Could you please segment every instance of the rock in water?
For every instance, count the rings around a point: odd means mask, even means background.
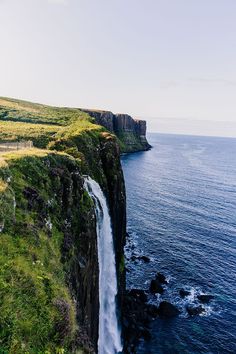
[[[200,314],[206,311],[205,310],[200,304],[200,306],[196,306],[188,305],[190,306],[186,306],[188,307],[186,308],[189,315],[191,316],[195,316]]]
[[[128,295],[140,300],[140,301],[146,303],[148,299],[146,294],[144,290],[140,289],[131,289],[128,294]]]
[[[163,294],[164,290],[162,286],[158,280],[152,279],[154,280],[151,280],[150,288],[149,289],[152,294],[157,294],[155,293]]]
[[[214,297],[213,295],[201,294],[199,295],[197,295],[198,300],[203,303],[207,303],[211,300],[215,298]]]
[[[142,256],[139,258],[145,262],[145,263],[149,263],[150,262],[150,258],[146,256],[142,255],[144,256]]]
[[[156,280],[160,282],[162,284],[167,284],[168,283],[166,279],[166,278],[162,273],[158,272],[156,275]]]
[[[159,306],[158,311],[160,317],[165,317],[169,318],[177,316],[180,312],[176,306],[166,301],[162,301]]]
[[[183,298],[190,295],[190,291],[186,290],[182,288],[183,289],[180,289],[179,293],[182,298]]]
[[[146,294],[144,290],[140,289],[132,289],[126,292],[123,303],[123,325],[124,331],[125,353],[136,353],[135,348],[142,337],[145,340],[149,340],[151,337],[149,326],[151,321],[158,316],[158,310],[157,306],[153,305],[147,303],[148,299]]]

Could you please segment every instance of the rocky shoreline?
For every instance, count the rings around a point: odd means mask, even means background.
[[[159,318],[160,320],[165,319],[169,319],[180,315],[181,311],[176,305],[166,300],[161,300],[156,306],[151,299],[154,295],[159,295],[161,297],[165,291],[165,286],[168,286],[168,282],[166,276],[158,271],[155,277],[151,281],[148,289],[140,289],[134,288],[127,290],[124,298],[123,307],[124,311],[123,322],[124,353],[136,353],[137,347],[141,339],[148,341],[152,338],[151,329],[151,322]],[[188,317],[193,317],[204,313],[205,309],[203,305],[208,303],[215,298],[210,294],[198,294],[197,297],[198,303],[194,304],[186,304],[186,312],[188,313]],[[179,291],[179,296],[183,299],[189,296],[191,292],[182,287]]]

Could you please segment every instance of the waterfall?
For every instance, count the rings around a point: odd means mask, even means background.
[[[121,336],[118,324],[116,306],[117,284],[116,269],[115,256],[111,223],[111,219],[109,213],[106,199],[98,183],[93,180],[89,177],[86,177],[85,182],[85,188],[94,202],[96,214],[96,225],[98,249],[99,275],[99,325],[98,348],[98,354],[116,354],[122,352]]]

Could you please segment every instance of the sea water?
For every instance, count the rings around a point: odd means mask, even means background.
[[[157,304],[162,300],[166,300],[176,305],[181,311],[181,315],[173,319],[157,319],[151,323],[152,339],[148,342],[141,342],[137,353],[154,354],[215,353],[236,353],[236,156],[236,139],[157,134],[150,134],[148,138],[153,147],[151,151],[124,155],[122,161],[125,177],[127,193],[128,231],[129,235],[126,249],[127,261],[127,286],[148,289],[151,280],[158,271],[167,276],[169,282],[163,295],[151,296],[150,301]],[[202,293],[215,295],[215,299],[205,306],[205,311],[201,316],[189,317],[186,310],[187,304],[198,304],[197,295]],[[190,295],[184,299],[180,299],[179,292],[181,288],[189,289]],[[146,263],[135,257],[141,254],[150,257],[150,262]]]

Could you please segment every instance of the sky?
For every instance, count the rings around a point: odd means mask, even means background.
[[[19,98],[52,105],[104,109],[119,113],[126,113],[148,120],[148,131],[209,135],[236,136],[236,0],[231,0],[0,0],[0,96]]]

